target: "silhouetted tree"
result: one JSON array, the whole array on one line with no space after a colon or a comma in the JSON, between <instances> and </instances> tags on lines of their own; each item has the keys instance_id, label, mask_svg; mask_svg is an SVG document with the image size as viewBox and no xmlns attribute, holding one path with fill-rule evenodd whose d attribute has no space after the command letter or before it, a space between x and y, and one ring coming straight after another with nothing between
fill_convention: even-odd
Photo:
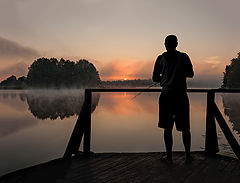
<instances>
[{"instance_id":1,"label":"silhouetted tree","mask_svg":"<svg viewBox=\"0 0 240 183\"><path fill-rule=\"evenodd\" d=\"M100 82L100 78L98 72L92 63L91 63L86 60L80 60L76 63L72 61L61 58L59 62L56 58L47 59L49 58L39 58L33 62L29 69L27 77L27 82L28 86L36 88L47 88L51 87L56 88L65 87L69 88L70 87L75 87L79 88L85 86L97 86Z\"/></svg>"},{"instance_id":2,"label":"silhouetted tree","mask_svg":"<svg viewBox=\"0 0 240 183\"><path fill-rule=\"evenodd\" d=\"M16 76L13 75L4 80L0 83L0 88L3 89L22 89L26 87L26 82L25 84L26 79L27 78L23 76L18 78L17 80Z\"/></svg>"},{"instance_id":3,"label":"silhouetted tree","mask_svg":"<svg viewBox=\"0 0 240 183\"><path fill-rule=\"evenodd\" d=\"M240 51L237 58L233 58L231 61L231 64L226 66L223 79L223 83L222 88L240 88Z\"/></svg>"}]
</instances>

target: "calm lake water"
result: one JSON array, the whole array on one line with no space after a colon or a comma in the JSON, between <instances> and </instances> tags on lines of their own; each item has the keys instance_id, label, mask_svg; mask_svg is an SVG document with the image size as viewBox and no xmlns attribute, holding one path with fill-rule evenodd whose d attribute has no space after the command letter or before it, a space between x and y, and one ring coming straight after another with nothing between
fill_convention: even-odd
<instances>
[{"instance_id":1,"label":"calm lake water","mask_svg":"<svg viewBox=\"0 0 240 183\"><path fill-rule=\"evenodd\" d=\"M19 169L37 164L61 157L63 155L77 118L82 106L84 97L83 90L0 90L0 149L0 175ZM157 128L158 116L158 101L159 93L144 93L133 100L130 99L137 93L100 93L93 96L92 109L92 139L91 150L94 152L140 152L165 151L163 139L163 130ZM191 118L192 146L192 151L204 150L206 107L206 94L200 93L189 93ZM240 131L240 94L216 94L216 101L217 104L237 140L240 141L239 135ZM217 125L220 150L220 154L234 156L224 136ZM177 132L174 127L174 151L184 150L181 138L181 133Z\"/></svg>"}]
</instances>

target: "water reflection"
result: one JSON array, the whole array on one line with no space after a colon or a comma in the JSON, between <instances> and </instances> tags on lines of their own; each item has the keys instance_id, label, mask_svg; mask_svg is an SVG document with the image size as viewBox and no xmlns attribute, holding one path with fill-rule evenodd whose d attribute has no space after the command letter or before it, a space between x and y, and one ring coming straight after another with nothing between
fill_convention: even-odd
<instances>
[{"instance_id":1,"label":"water reflection","mask_svg":"<svg viewBox=\"0 0 240 183\"><path fill-rule=\"evenodd\" d=\"M224 114L229 117L229 121L232 123L232 129L236 131L239 136L240 134L240 94L223 94L222 97L223 104L224 110Z\"/></svg>"},{"instance_id":2,"label":"water reflection","mask_svg":"<svg viewBox=\"0 0 240 183\"><path fill-rule=\"evenodd\" d=\"M130 99L137 93L102 93L100 102L98 107L93 115L92 126L93 130L92 137L92 148L94 152L135 152L158 151L165 151L163 139L163 130L157 127L158 119L158 103L159 93L143 93L138 97L133 100ZM201 150L204 146L204 137L201 135L205 134L205 116L206 96L201 94L193 94L189 94L191 103L191 129L193 134L192 141L192 150ZM184 150L181 138L181 134L177 132L174 127L174 150Z\"/></svg>"},{"instance_id":3,"label":"water reflection","mask_svg":"<svg viewBox=\"0 0 240 183\"><path fill-rule=\"evenodd\" d=\"M84 100L84 90L62 90L58 91L54 90L19 90L14 90L10 91L0 91L0 138L5 137L11 134L15 134L21 130L37 125L40 121L33 118L35 117L40 120L44 120L48 119L55 120L59 118L62 120L69 117L78 115L82 107ZM100 94L95 93L92 99L92 113L96 108L99 102ZM29 115L29 111L30 111L32 115Z\"/></svg>"},{"instance_id":4,"label":"water reflection","mask_svg":"<svg viewBox=\"0 0 240 183\"><path fill-rule=\"evenodd\" d=\"M52 92L46 91L36 92L32 92L32 91L26 95L26 99L29 107L29 109L33 115L39 119L45 119L50 118L48 119L54 120L58 118L59 117L60 119L69 118L70 116L77 115L80 113L84 100L84 96L83 92L76 91ZM93 112L95 109L97 105L99 100L100 94L93 94L92 99L92 106L91 111Z\"/></svg>"},{"instance_id":5,"label":"water reflection","mask_svg":"<svg viewBox=\"0 0 240 183\"><path fill-rule=\"evenodd\" d=\"M62 119L67 118L74 115L78 115L82 107L84 100L84 92L80 90L28 90L30 91L11 93L0 93L0 98L7 100L9 105L13 104L12 107L19 106L19 110L24 109L22 105L18 102L20 101L28 104L28 109L36 118L41 119L49 119L54 120L58 118ZM92 99L92 112L94 111L99 102L100 94L94 93ZM15 99L13 103L9 103L9 99ZM16 106L16 101L18 104Z\"/></svg>"},{"instance_id":6,"label":"water reflection","mask_svg":"<svg viewBox=\"0 0 240 183\"><path fill-rule=\"evenodd\" d=\"M132 114L130 115L147 114L155 114L156 110L158 106L154 105L158 100L159 94L157 93L145 93L138 97L134 99L132 99L136 94L137 93L132 93L123 92L119 93L102 93L101 96L101 100L102 106L104 110L109 112L109 113L122 116Z\"/></svg>"},{"instance_id":7,"label":"water reflection","mask_svg":"<svg viewBox=\"0 0 240 183\"><path fill-rule=\"evenodd\" d=\"M11 90L13 91L0 90L0 160L1 164L0 169L0 175L21 168L58 158L62 156L69 140L84 99L83 90L54 90L50 91L38 90ZM92 136L91 150L94 152L147 152L154 151L160 152L165 150L162 130L157 128L158 116L158 101L159 93L144 93L132 100L130 99L137 93L101 93L101 99L99 94L94 94L92 102L92 132ZM204 141L206 113L206 94L189 93L191 118L192 146L193 151L203 150L204 146ZM234 129L240 129L237 124L239 104L235 101L240 101L240 96L228 99L222 99L220 95L216 95L216 101L221 112L225 109L226 113L234 124ZM174 151L184 150L180 134L174 129ZM220 145L224 146L223 151L232 151L228 149L228 143L222 138L218 140ZM221 105L223 100L224 108Z\"/></svg>"}]
</instances>

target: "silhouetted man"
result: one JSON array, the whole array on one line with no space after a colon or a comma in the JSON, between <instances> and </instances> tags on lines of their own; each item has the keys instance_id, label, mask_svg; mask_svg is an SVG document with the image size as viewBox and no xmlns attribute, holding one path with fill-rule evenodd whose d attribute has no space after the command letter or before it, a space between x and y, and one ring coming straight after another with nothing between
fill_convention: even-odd
<instances>
[{"instance_id":1,"label":"silhouetted man","mask_svg":"<svg viewBox=\"0 0 240 183\"><path fill-rule=\"evenodd\" d=\"M159 120L158 127L164 128L164 137L165 145L167 153L167 160L172 161L172 147L173 143L172 132L174 121L177 130L182 132L182 139L184 144L186 155L186 161L190 160L191 135L190 131L189 108L189 102L186 90L187 89L186 76L192 78L194 74L193 68L190 59L186 53L183 53L176 50L178 43L177 37L174 35L168 35L165 40L165 45L167 52L165 52L157 58L155 64L152 78L154 82L159 82L162 87L162 91L159 100Z\"/></svg>"}]
</instances>

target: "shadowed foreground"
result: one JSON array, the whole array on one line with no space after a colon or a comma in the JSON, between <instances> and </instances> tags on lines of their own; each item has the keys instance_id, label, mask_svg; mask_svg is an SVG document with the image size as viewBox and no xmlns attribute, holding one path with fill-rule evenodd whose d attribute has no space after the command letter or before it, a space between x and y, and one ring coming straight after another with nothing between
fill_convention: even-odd
<instances>
[{"instance_id":1,"label":"shadowed foreground","mask_svg":"<svg viewBox=\"0 0 240 183\"><path fill-rule=\"evenodd\" d=\"M173 152L173 159L174 161L172 165L161 159L164 155L164 153L106 153L92 154L90 159L83 159L82 156L74 157L70 160L66 160L60 159L52 161L8 174L0 178L0 182L7 183L16 182L25 182L23 183L32 182L94 182L98 183L103 182L162 182L166 183L171 182L202 182L200 183L209 182L224 182L233 183L240 181L240 162L236 159L219 155L210 158L205 156L204 152L193 152L192 154L193 160L191 164L185 164L185 154L182 152Z\"/></svg>"}]
</instances>

